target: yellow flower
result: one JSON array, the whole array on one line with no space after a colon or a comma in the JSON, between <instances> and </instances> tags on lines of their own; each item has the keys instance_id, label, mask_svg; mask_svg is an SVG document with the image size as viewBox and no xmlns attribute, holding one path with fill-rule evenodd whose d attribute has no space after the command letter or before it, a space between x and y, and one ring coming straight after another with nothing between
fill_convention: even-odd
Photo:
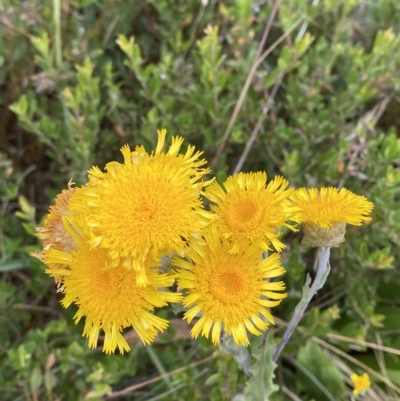
<instances>
[{"instance_id":1,"label":"yellow flower","mask_svg":"<svg viewBox=\"0 0 400 401\"><path fill-rule=\"evenodd\" d=\"M71 209L85 218L86 235L90 237L90 245L95 248L99 247L107 249L113 265L121 264L127 268L132 268L138 271L138 285L147 285L146 271L143 267L145 259L149 253L159 256L174 252L183 252L189 239L199 236L199 231L208 224L210 214L204 210L200 196L203 187L209 183L200 180L210 171L202 167L207 161L198 159L203 152L195 152L195 147L189 146L185 154L178 154L184 140L179 137L172 137L172 144L166 153L161 152L165 141L166 130L160 130L158 134L158 142L156 150L151 154L146 153L142 146L136 148L133 153L126 145L121 150L125 163L112 162L107 165L105 174L94 166L89 172L89 183L85 187L77 189L71 201ZM69 222L73 228L76 224L70 218Z\"/></svg>"},{"instance_id":2,"label":"yellow flower","mask_svg":"<svg viewBox=\"0 0 400 401\"><path fill-rule=\"evenodd\" d=\"M298 189L291 197L292 202L301 208L300 220L303 227L305 236L302 242L312 246L338 246L344 239L346 223L358 226L365 222L369 221L372 219L368 216L373 208L373 204L364 197L356 195L345 188L339 189L333 187L325 188Z\"/></svg>"},{"instance_id":3,"label":"yellow flower","mask_svg":"<svg viewBox=\"0 0 400 401\"><path fill-rule=\"evenodd\" d=\"M267 176L265 172L256 173L240 173L227 179L224 184L225 192L216 181L206 189L205 196L216 204L211 210L217 215L215 226L219 233L233 242L232 252L237 252L239 242L246 238L252 243L259 245L264 250L270 250L269 246L271 242L276 250L281 251L285 246L277 239L281 233L279 229L284 226L294 230L293 226L287 225L288 220L297 220L298 208L289 203L288 198L295 189L287 189L288 181L280 177L276 177L266 186Z\"/></svg>"},{"instance_id":4,"label":"yellow flower","mask_svg":"<svg viewBox=\"0 0 400 401\"><path fill-rule=\"evenodd\" d=\"M93 349L97 346L99 331L103 330L105 334L103 350L107 353L115 352L117 346L121 354L131 349L120 331L127 327L133 327L144 344L150 344L156 335L158 331L162 331L169 325L167 321L151 313L155 307L167 306L167 302L179 302L181 294L176 294L165 291L159 291L157 287L167 287L173 284L173 278L163 274L159 274L156 269L148 267L156 261L147 261L145 268L148 282L147 287L137 287L135 270L129 270L120 265L109 268L110 260L106 249L89 249L89 245L82 242L78 250L69 253L52 249L44 254L46 264L57 263L68 265L69 268L61 272L66 276L63 285L63 292L65 296L62 301L62 305L66 308L74 302L79 308L74 318L77 324L84 316L85 322L83 335L89 339L89 347ZM54 275L53 270L46 270L47 274Z\"/></svg>"},{"instance_id":5,"label":"yellow flower","mask_svg":"<svg viewBox=\"0 0 400 401\"><path fill-rule=\"evenodd\" d=\"M226 239L220 238L216 232L210 232L206 237L206 245L193 244L190 254L190 261L175 256L172 263L180 268L177 272L178 285L179 289L187 289L187 294L183 301L183 305L190 308L185 314L184 318L190 323L198 314L202 315L191 330L192 337L196 338L201 334L209 339L210 333L213 344L219 344L222 329L233 338L238 345L249 345L247 331L255 335L260 335L274 320L268 309L277 305L288 295L284 292L285 286L283 282L270 282L268 279L282 275L285 271L281 265L279 254L274 254L265 259L260 258L261 249L245 240L238 243L236 254L230 252L231 245Z\"/></svg>"},{"instance_id":6,"label":"yellow flower","mask_svg":"<svg viewBox=\"0 0 400 401\"><path fill-rule=\"evenodd\" d=\"M354 387L353 394L357 395L367 389L370 388L371 384L369 377L367 373L362 374L364 375L359 376L356 374L352 374L351 377L350 377L353 383Z\"/></svg>"},{"instance_id":7,"label":"yellow flower","mask_svg":"<svg viewBox=\"0 0 400 401\"><path fill-rule=\"evenodd\" d=\"M68 189L62 191L55 199L55 204L50 207L48 215L44 223L44 226L36 229L36 233L39 238L43 240L43 252L33 252L30 254L43 262L44 253L50 249L56 249L61 251L70 252L76 247L76 242L65 228L63 224L63 218L68 215L69 211L68 207L70 199L76 190L72 186L71 180L68 184ZM54 270L54 277L57 284L60 285L62 281L63 277L64 276L55 274L56 269L65 269L66 265L54 264L49 265L50 270Z\"/></svg>"},{"instance_id":8,"label":"yellow flower","mask_svg":"<svg viewBox=\"0 0 400 401\"><path fill-rule=\"evenodd\" d=\"M303 188L299 189L291 196L291 201L301 207L302 213L300 218L301 222L312 223L317 224L324 228L329 228L332 224L342 222L358 226L364 221L371 221L369 215L373 208L373 204L367 200L364 196L359 196L344 188L340 189L332 187L327 188L315 188L307 189Z\"/></svg>"}]
</instances>

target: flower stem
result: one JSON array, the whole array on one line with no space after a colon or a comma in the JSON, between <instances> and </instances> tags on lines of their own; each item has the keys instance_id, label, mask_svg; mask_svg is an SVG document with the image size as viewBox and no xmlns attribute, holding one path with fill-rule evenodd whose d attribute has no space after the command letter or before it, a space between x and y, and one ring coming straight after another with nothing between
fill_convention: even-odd
<instances>
[{"instance_id":1,"label":"flower stem","mask_svg":"<svg viewBox=\"0 0 400 401\"><path fill-rule=\"evenodd\" d=\"M247 377L252 377L251 366L251 358L250 353L247 347L237 345L233 340L231 336L228 335L224 335L224 339L222 344L220 347L226 352L232 355L235 360L239 366L241 366L244 372Z\"/></svg>"},{"instance_id":2,"label":"flower stem","mask_svg":"<svg viewBox=\"0 0 400 401\"><path fill-rule=\"evenodd\" d=\"M330 270L329 258L330 254L330 247L322 247L318 249L318 267L316 276L310 288L311 279L309 275L307 275L306 282L303 288L303 292L302 297L295 309L293 317L288 326L280 342L277 347L273 356L273 361L276 362L280 355L300 321L309 303L314 296L323 286L326 280Z\"/></svg>"}]
</instances>

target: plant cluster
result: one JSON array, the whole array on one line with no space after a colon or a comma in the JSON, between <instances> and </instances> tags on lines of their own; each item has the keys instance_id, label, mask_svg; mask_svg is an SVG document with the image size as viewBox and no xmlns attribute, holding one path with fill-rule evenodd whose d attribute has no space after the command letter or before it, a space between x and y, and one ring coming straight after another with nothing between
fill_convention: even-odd
<instances>
[{"instance_id":1,"label":"plant cluster","mask_svg":"<svg viewBox=\"0 0 400 401\"><path fill-rule=\"evenodd\" d=\"M245 395L256 400L289 401L293 399L387 401L400 395L400 322L398 318L400 217L398 202L400 196L399 83L400 3L396 0L253 1L89 0L3 0L0 5L0 345L0 400L115 399L121 396L136 400L241 400ZM119 199L105 225L100 198L108 199L112 164L120 176L140 165L125 166L124 154L139 152L146 166L155 155L168 159L156 133L160 126L182 139L180 151L169 159L172 167L188 154L190 144L205 152L195 162L210 161L194 168L191 184L197 190L162 206L191 201L201 220L188 217L191 231L180 237L170 235L150 248L153 238L135 235L140 246L129 256L133 243L119 249L131 286L148 298L143 309L143 296L135 300L139 316L153 317L160 334L141 332L152 344L143 347L137 330L127 321L118 321L131 352L104 354L106 332L119 333L98 320L78 299L85 296L101 309L89 292L81 295L81 288L100 285L72 276L79 264L94 272L98 265L80 263L78 259L94 251L116 271L118 256L112 252L116 243L103 241L99 231L122 224L125 198ZM267 261L286 268L285 276L264 280L269 286L283 280L286 287L272 292L288 296L268 311L272 316L251 320L251 330L261 332L273 317L268 336L250 334L244 322L250 347L239 346L230 334L224 334L218 347L212 343L220 315L208 315L196 329L181 318L191 310L197 317L201 292L189 287L206 278L211 258L237 258L247 240L252 269L265 272ZM347 226L345 243L340 224L331 244L340 246L314 251L325 231L324 216L311 209L306 243L301 243L296 220L284 220L275 207L271 226L253 225L246 241L227 229L232 205L231 194L249 191L258 182L270 195L282 192L291 205L323 192L334 201L345 188L373 202L372 220L360 227ZM48 263L57 283L56 287L44 272L44 264L29 254L43 252L43 245L65 259ZM212 226L218 234L192 236L197 229L203 232ZM227 331L238 333L231 322L238 315L229 315ZM187 226L162 226L170 234ZM292 332L293 313L303 318ZM77 191L73 214L69 213L69 201ZM141 261L128 270L129 258ZM93 199L88 200L92 183L96 188ZM211 275L215 284L226 276ZM57 193L56 205L45 216ZM41 227L39 241L34 230ZM149 286L155 290L148 299ZM268 236L259 238L259 229Z\"/></svg>"},{"instance_id":2,"label":"plant cluster","mask_svg":"<svg viewBox=\"0 0 400 401\"><path fill-rule=\"evenodd\" d=\"M91 348L97 348L100 329L105 333L103 350L107 353L130 351L130 347L122 333L123 328L133 327L144 344L150 344L159 332L167 327L167 321L151 313L156 308L181 299L181 292L169 292L175 278L183 294L184 318L189 322L198 318L190 332L196 339L200 334L218 344L223 336L232 336L234 343L243 346L251 345L247 333L260 336L274 320L269 309L278 305L287 295L283 281L270 281L286 272L280 263L280 253L285 245L279 240L283 226L295 230L290 221L303 223L305 234L303 243L328 249L344 241L346 223L357 225L369 220L373 204L343 188L288 189L288 181L278 176L267 184L266 172L244 173L228 177L222 188L217 182L202 180L209 171L200 157L202 153L189 146L185 154L179 153L184 138L174 137L167 152L163 152L167 131L159 130L157 148L149 154L140 145L132 152L128 146L121 147L124 163L111 162L106 165L106 173L95 167L90 168L88 183L80 188L69 187L58 195L42 228L38 228L38 236L44 240L44 251L32 254L47 264L47 273L53 276L64 295L62 306L78 305L75 321L85 318L84 334ZM328 258L322 262L310 294L305 301L305 306L324 282L329 271ZM274 356L276 360L305 311L299 308L293 319L281 346ZM201 195L213 204L210 211L203 209ZM162 267L162 260L174 256L170 268ZM263 258L266 252L277 251Z\"/></svg>"}]
</instances>

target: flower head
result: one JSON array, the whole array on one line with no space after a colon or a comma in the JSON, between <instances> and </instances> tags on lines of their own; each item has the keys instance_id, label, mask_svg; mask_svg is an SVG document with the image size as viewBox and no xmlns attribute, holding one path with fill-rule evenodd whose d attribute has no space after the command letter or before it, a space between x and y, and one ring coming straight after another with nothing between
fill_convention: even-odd
<instances>
[{"instance_id":1,"label":"flower head","mask_svg":"<svg viewBox=\"0 0 400 401\"><path fill-rule=\"evenodd\" d=\"M172 138L172 144L166 153L162 152L167 130L158 131L158 142L156 151L150 154L146 153L143 147L137 147L132 153L127 145L121 149L125 163L112 162L108 164L104 173L94 166L89 172L89 183L84 187L77 190L71 201L72 210L85 217L86 235L90 236L90 246L106 248L113 264L121 264L127 268L132 268L138 271L138 285L145 285L147 281L143 264L149 252L157 256L169 253L183 251L189 239L197 237L200 230L208 224L207 212L203 210L200 194L206 182L201 181L202 177L210 171L202 167L207 161L198 159L203 152L197 152L190 145L185 154L178 154L184 139L177 137Z\"/></svg>"},{"instance_id":2,"label":"flower head","mask_svg":"<svg viewBox=\"0 0 400 401\"><path fill-rule=\"evenodd\" d=\"M326 188L313 188L309 189L301 188L295 191L291 198L292 201L301 208L301 212L300 221L302 222L317 224L324 228L329 228L332 224L343 222L353 225L360 226L362 222L371 220L369 215L373 208L373 204L367 200L364 196L359 196L344 188L340 189L332 187Z\"/></svg>"},{"instance_id":3,"label":"flower head","mask_svg":"<svg viewBox=\"0 0 400 401\"><path fill-rule=\"evenodd\" d=\"M313 246L338 246L344 239L346 223L357 226L372 219L368 216L373 208L373 204L364 197L356 195L345 188L339 189L333 187L325 188L298 189L291 197L292 202L301 208L300 220L303 226L305 235L303 243Z\"/></svg>"},{"instance_id":4,"label":"flower head","mask_svg":"<svg viewBox=\"0 0 400 401\"><path fill-rule=\"evenodd\" d=\"M177 257L173 259L173 264L180 268L177 273L178 285L181 289L187 289L187 294L183 301L183 306L191 308L184 314L189 323L199 314L202 314L191 331L192 337L197 338L200 334L208 338L211 334L212 343L218 344L220 341L221 329L232 336L236 344L243 345L249 345L247 331L255 335L260 335L274 320L268 309L279 304L287 296L284 292L285 286L283 282L271 282L269 278L278 277L285 272L279 261L279 254L274 254L265 259L260 258L261 249L245 240L238 243L237 253L230 253L231 244L224 238L220 239L216 232L210 232L206 238L206 246L200 246L194 243L190 255L190 261Z\"/></svg>"},{"instance_id":5,"label":"flower head","mask_svg":"<svg viewBox=\"0 0 400 401\"><path fill-rule=\"evenodd\" d=\"M115 352L117 346L121 353L129 350L129 346L121 332L125 327L133 327L144 344L150 344L156 335L158 331L163 331L168 325L167 321L151 313L155 307L165 306L169 302L178 302L181 294L176 294L165 291L159 291L157 287L166 287L172 285L173 279L164 274L159 274L156 269L149 267L156 261L147 261L145 266L148 283L147 287L136 287L136 271L132 269L128 270L122 266L110 267L110 259L106 249L90 249L88 244L83 242L78 249L69 253L52 249L45 253L45 262L65 264L69 267L62 272L66 277L63 286L64 299L61 304L66 308L74 302L79 308L74 318L77 323L81 318L85 318L84 334L89 340L89 345L92 349L97 346L99 331L103 330L105 334L103 350L107 353ZM54 275L53 270L46 270L47 274Z\"/></svg>"},{"instance_id":6,"label":"flower head","mask_svg":"<svg viewBox=\"0 0 400 401\"><path fill-rule=\"evenodd\" d=\"M268 250L271 242L277 251L281 251L284 246L277 238L282 233L278 230L284 226L294 230L286 221L291 220L296 221L299 209L288 202L288 197L293 193L294 189L287 189L288 181L280 177L276 177L266 186L267 176L265 172L240 173L227 179L224 184L225 192L216 181L206 189L205 196L215 204L212 209L216 216L215 226L219 233L232 242L232 252L237 252L240 242L245 239L262 247L263 250Z\"/></svg>"},{"instance_id":7,"label":"flower head","mask_svg":"<svg viewBox=\"0 0 400 401\"><path fill-rule=\"evenodd\" d=\"M39 238L43 240L43 252L33 252L31 255L43 261L44 257L44 253L50 249L54 249L67 252L71 252L76 246L76 242L65 228L62 220L69 214L69 202L76 189L72 187L72 183L71 180L68 184L68 189L63 190L55 199L55 204L50 207L48 215L44 223L44 226L36 229L36 233ZM49 264L49 269L56 271L59 269L65 269L66 265L54 264ZM56 283L60 284L63 278L61 275L54 274L54 276Z\"/></svg>"},{"instance_id":8,"label":"flower head","mask_svg":"<svg viewBox=\"0 0 400 401\"><path fill-rule=\"evenodd\" d=\"M360 376L354 373L350 377L353 383L354 387L353 394L357 395L367 389L371 386L371 383L368 374L366 373Z\"/></svg>"}]
</instances>

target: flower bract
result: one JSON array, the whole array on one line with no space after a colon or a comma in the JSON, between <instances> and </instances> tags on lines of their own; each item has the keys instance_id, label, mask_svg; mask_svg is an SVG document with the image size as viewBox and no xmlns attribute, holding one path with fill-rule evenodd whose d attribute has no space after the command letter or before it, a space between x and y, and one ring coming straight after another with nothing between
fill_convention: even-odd
<instances>
[{"instance_id":1,"label":"flower bract","mask_svg":"<svg viewBox=\"0 0 400 401\"><path fill-rule=\"evenodd\" d=\"M195 339L200 335L207 337L211 336L212 342L218 345L222 330L233 337L236 344L248 346L249 342L247 331L255 335L260 335L274 320L268 308L278 305L286 295L284 291L285 287L283 281L271 282L270 279L282 275L285 271L280 262L279 254L274 254L265 259L260 257L261 249L245 240L238 243L237 253L230 252L231 244L225 239L212 232L206 237L206 246L200 246L194 243L188 260L177 257L173 259L173 264L179 267L177 274L179 288L187 292L182 304L190 309L184 314L189 323L199 315L201 316L192 329L191 334Z\"/></svg>"}]
</instances>

